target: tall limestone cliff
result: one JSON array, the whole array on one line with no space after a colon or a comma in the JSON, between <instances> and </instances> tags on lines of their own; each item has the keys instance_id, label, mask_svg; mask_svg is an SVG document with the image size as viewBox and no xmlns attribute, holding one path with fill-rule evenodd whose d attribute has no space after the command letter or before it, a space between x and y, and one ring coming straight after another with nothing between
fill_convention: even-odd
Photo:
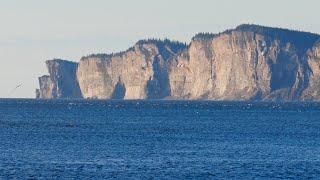
<instances>
[{"instance_id":1,"label":"tall limestone cliff","mask_svg":"<svg viewBox=\"0 0 320 180\"><path fill-rule=\"evenodd\" d=\"M200 34L194 37L188 48L182 53L174 58L170 61L169 74L171 94L174 98L195 99L230 100L295 100L299 99L309 80L308 69L308 64L304 58L306 53L320 37L314 34L250 25L242 25L233 30L229 30L223 33L215 35L211 34Z\"/></svg>"},{"instance_id":2,"label":"tall limestone cliff","mask_svg":"<svg viewBox=\"0 0 320 180\"><path fill-rule=\"evenodd\" d=\"M302 100L320 100L320 42L317 42L314 47L307 52L306 61L308 62L309 68L308 75L309 77L307 86L304 91L302 95Z\"/></svg>"},{"instance_id":3,"label":"tall limestone cliff","mask_svg":"<svg viewBox=\"0 0 320 180\"><path fill-rule=\"evenodd\" d=\"M167 66L168 59L172 57L182 50L186 48L184 44L167 40L163 41L154 40L138 41L133 47L124 52L110 55L105 54L95 55L91 55L87 57L83 57L80 62L77 74L78 79L82 93L84 98L115 99L161 99L170 96Z\"/></svg>"},{"instance_id":4,"label":"tall limestone cliff","mask_svg":"<svg viewBox=\"0 0 320 180\"><path fill-rule=\"evenodd\" d=\"M56 98L54 96L54 94L56 94L53 90L54 84L51 79L50 76L46 75L39 77L39 84L40 88L37 94L37 98L50 99Z\"/></svg>"},{"instance_id":5,"label":"tall limestone cliff","mask_svg":"<svg viewBox=\"0 0 320 180\"><path fill-rule=\"evenodd\" d=\"M38 94L38 98L48 99L67 98L82 98L82 94L80 90L78 82L76 76L76 72L78 65L78 63L76 63L64 60L58 59L53 59L55 60L50 60L46 61L47 69L48 67L49 76L47 75L40 77L39 80L40 88Z\"/></svg>"},{"instance_id":6,"label":"tall limestone cliff","mask_svg":"<svg viewBox=\"0 0 320 180\"><path fill-rule=\"evenodd\" d=\"M40 90L37 95L41 98L76 98L121 99L196 99L221 100L320 100L320 36L316 34L254 25L241 25L234 29L217 34L202 33L195 36L188 46L178 42L151 40L140 41L127 51L115 54L99 54L83 57L78 64L69 65L63 61L47 61L50 76L44 76L40 78Z\"/></svg>"}]
</instances>

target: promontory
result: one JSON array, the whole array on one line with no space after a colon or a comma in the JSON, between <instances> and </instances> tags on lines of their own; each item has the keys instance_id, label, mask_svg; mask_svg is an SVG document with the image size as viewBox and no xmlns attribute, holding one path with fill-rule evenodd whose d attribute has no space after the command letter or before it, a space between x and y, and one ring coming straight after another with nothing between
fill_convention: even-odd
<instances>
[{"instance_id":1,"label":"promontory","mask_svg":"<svg viewBox=\"0 0 320 180\"><path fill-rule=\"evenodd\" d=\"M48 99L73 98L100 99L165 99L188 100L242 100L273 101L277 100L288 101L304 101L309 100L320 101L320 35L312 33L253 25L245 24L218 34L202 33L195 35L189 44L173 41L152 39L139 41L126 51L112 54L94 54L82 57L79 62L56 59L46 61L49 74L39 78L40 87L37 91L37 98Z\"/></svg>"}]
</instances>

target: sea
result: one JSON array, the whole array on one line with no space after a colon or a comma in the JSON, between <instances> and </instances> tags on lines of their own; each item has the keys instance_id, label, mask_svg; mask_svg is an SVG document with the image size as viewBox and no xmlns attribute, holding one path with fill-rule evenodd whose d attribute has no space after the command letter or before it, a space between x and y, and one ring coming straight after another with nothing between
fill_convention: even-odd
<instances>
[{"instance_id":1,"label":"sea","mask_svg":"<svg viewBox=\"0 0 320 180\"><path fill-rule=\"evenodd\" d=\"M0 99L0 179L320 179L320 103L312 102L305 103L293 102L224 102L202 101L171 101L167 100L151 101L110 101L88 100L44 100L22 99Z\"/></svg>"}]
</instances>

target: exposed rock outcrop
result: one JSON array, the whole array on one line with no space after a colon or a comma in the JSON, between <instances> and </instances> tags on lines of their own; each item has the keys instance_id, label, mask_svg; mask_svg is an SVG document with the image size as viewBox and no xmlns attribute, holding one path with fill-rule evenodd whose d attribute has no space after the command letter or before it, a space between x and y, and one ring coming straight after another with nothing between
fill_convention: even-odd
<instances>
[{"instance_id":1,"label":"exposed rock outcrop","mask_svg":"<svg viewBox=\"0 0 320 180\"><path fill-rule=\"evenodd\" d=\"M40 87L39 94L40 94L39 98L47 99L66 98L82 98L82 94L80 90L78 82L76 76L76 72L78 65L78 63L76 63L69 61L58 59L53 59L55 60L50 60L46 61L47 69L48 67L49 76L43 76L39 78Z\"/></svg>"},{"instance_id":2,"label":"exposed rock outcrop","mask_svg":"<svg viewBox=\"0 0 320 180\"><path fill-rule=\"evenodd\" d=\"M54 89L54 83L53 83L51 78L49 77L51 76L45 75L41 77L39 77L39 83L40 87L38 95L39 94L41 94L37 97L39 98L46 99L51 99L55 98L55 94L56 94L53 89Z\"/></svg>"},{"instance_id":3,"label":"exposed rock outcrop","mask_svg":"<svg viewBox=\"0 0 320 180\"><path fill-rule=\"evenodd\" d=\"M164 98L170 95L167 68L167 60L186 47L183 43L173 42L167 40L163 41L153 40L148 40L146 41L140 41L127 51L111 55L104 54L100 55L92 55L82 58L79 64L77 75L83 97L87 98L110 99L114 98L121 99L159 99Z\"/></svg>"},{"instance_id":4,"label":"exposed rock outcrop","mask_svg":"<svg viewBox=\"0 0 320 180\"><path fill-rule=\"evenodd\" d=\"M172 60L169 73L170 84L172 95L176 100L182 98L189 99L237 100L294 100L299 98L308 81L307 71L308 67L304 59L305 52L315 43L319 36L309 33L305 33L286 30L249 25L242 25L235 29L216 35L204 34L200 34L194 37L188 49L173 59Z\"/></svg>"},{"instance_id":5,"label":"exposed rock outcrop","mask_svg":"<svg viewBox=\"0 0 320 180\"><path fill-rule=\"evenodd\" d=\"M234 29L217 34L197 34L188 46L182 43L169 41L150 40L140 41L126 51L115 54L99 54L83 57L78 64L59 60L47 61L50 76L44 76L39 79L40 85L39 98L77 98L81 97L103 99L196 99L219 100L283 100L287 101L296 100L320 100L320 36L316 34L254 25L241 25Z\"/></svg>"},{"instance_id":6,"label":"exposed rock outcrop","mask_svg":"<svg viewBox=\"0 0 320 180\"><path fill-rule=\"evenodd\" d=\"M314 47L307 52L307 56L306 59L308 63L309 67L309 70L307 75L309 76L308 83L306 88L303 92L302 96L302 100L320 100L320 42L318 42Z\"/></svg>"},{"instance_id":7,"label":"exposed rock outcrop","mask_svg":"<svg viewBox=\"0 0 320 180\"><path fill-rule=\"evenodd\" d=\"M40 89L36 89L35 94L36 92L36 99L40 99L41 98Z\"/></svg>"}]
</instances>

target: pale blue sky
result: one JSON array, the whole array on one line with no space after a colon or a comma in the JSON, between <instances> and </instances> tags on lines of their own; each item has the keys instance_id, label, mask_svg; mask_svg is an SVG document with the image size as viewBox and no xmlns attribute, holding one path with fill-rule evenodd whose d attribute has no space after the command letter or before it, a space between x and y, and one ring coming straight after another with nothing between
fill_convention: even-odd
<instances>
[{"instance_id":1,"label":"pale blue sky","mask_svg":"<svg viewBox=\"0 0 320 180\"><path fill-rule=\"evenodd\" d=\"M38 86L37 77L47 73L44 62L45 60L55 58L63 58L78 61L84 54L110 52L124 50L134 44L137 40L151 37L162 38L167 37L171 39L189 42L193 35L199 32L211 32L216 33L243 23L249 23L290 28L320 33L319 9L320 5L320 0L254 0L184 0L0 0L0 81L1 85L0 92L0 97L34 97L34 91ZM14 87L22 82L22 87L13 92Z\"/></svg>"}]
</instances>

